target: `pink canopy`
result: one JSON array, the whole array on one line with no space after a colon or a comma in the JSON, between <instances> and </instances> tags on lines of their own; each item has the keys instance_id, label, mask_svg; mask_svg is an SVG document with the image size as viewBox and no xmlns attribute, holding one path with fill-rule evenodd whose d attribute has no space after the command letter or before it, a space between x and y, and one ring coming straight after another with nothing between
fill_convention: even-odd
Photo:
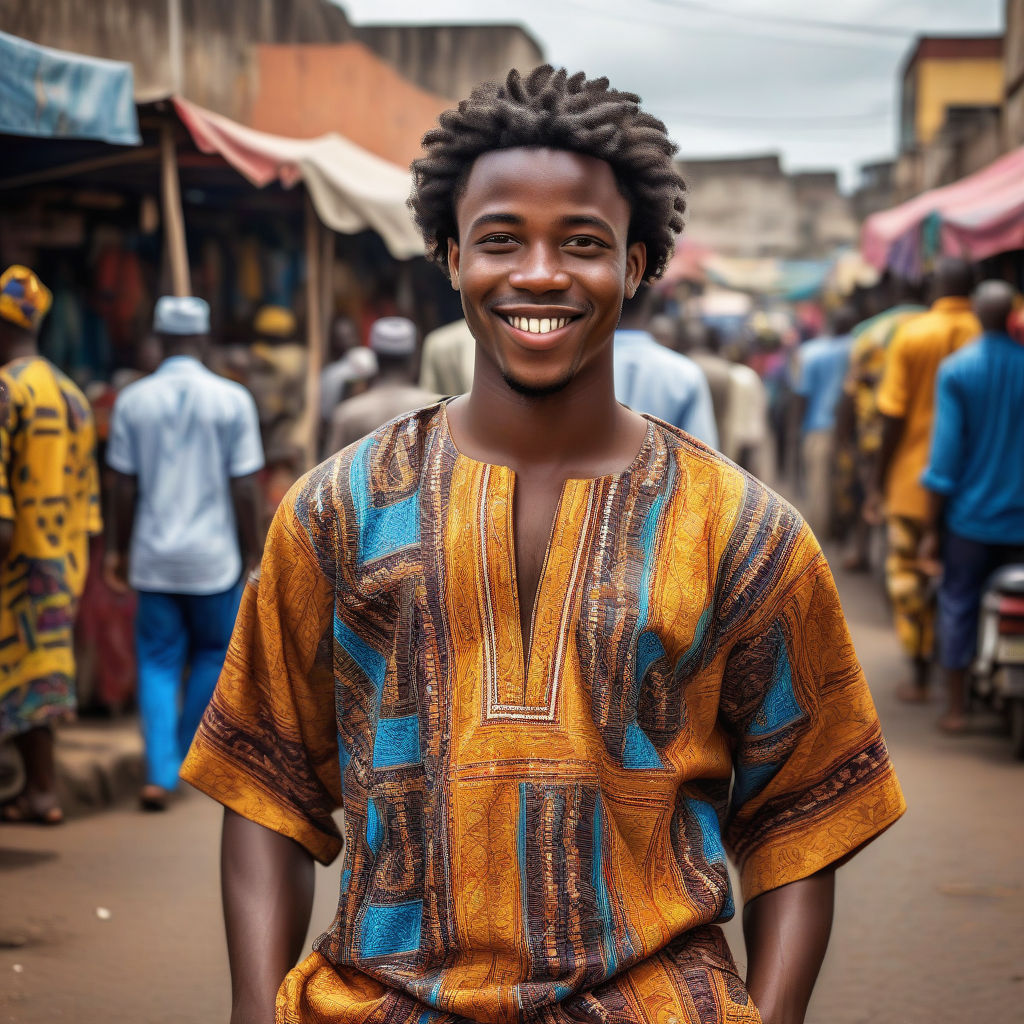
<instances>
[{"instance_id":1,"label":"pink canopy","mask_svg":"<svg viewBox=\"0 0 1024 1024\"><path fill-rule=\"evenodd\" d=\"M406 202L412 184L409 172L371 153L334 132L311 139L293 139L254 130L176 96L172 99L178 115L202 153L217 153L257 187L263 187L278 180L285 188L303 181L321 221L335 232L354 233L370 228L379 233L393 257L403 259L422 254L424 244Z\"/></svg>"},{"instance_id":2,"label":"pink canopy","mask_svg":"<svg viewBox=\"0 0 1024 1024\"><path fill-rule=\"evenodd\" d=\"M1012 249L1024 247L1024 146L1005 155L983 169L954 183L927 191L893 208L870 216L862 226L861 251L868 262L880 269L887 266L913 277L920 272L921 227L928 218L935 216L939 219L941 252L978 260Z\"/></svg>"}]
</instances>

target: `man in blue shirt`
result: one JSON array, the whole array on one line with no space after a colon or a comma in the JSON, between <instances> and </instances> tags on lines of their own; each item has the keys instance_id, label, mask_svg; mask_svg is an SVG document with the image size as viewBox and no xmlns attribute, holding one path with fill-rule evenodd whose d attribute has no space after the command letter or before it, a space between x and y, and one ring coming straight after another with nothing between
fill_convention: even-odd
<instances>
[{"instance_id":1,"label":"man in blue shirt","mask_svg":"<svg viewBox=\"0 0 1024 1024\"><path fill-rule=\"evenodd\" d=\"M973 308L984 330L979 340L943 360L938 371L930 460L920 481L930 493L929 517L919 551L922 563L943 576L939 591L939 656L947 678L949 705L939 727L948 732L962 732L966 726L966 672L975 654L981 591L987 578L1000 566L1024 560L1024 435L1020 418L1024 403L1024 347L1007 333L1007 323L1014 304L1014 290L1003 281L986 281L974 292ZM945 525L939 565L939 524Z\"/></svg>"},{"instance_id":2,"label":"man in blue shirt","mask_svg":"<svg viewBox=\"0 0 1024 1024\"><path fill-rule=\"evenodd\" d=\"M156 303L154 328L166 355L157 372L127 387L119 396L113 410L106 461L115 472L113 542L107 554L107 579L117 589L135 588L139 593L136 623L140 710L146 749L147 781L140 798L145 809L162 809L176 784L181 763L216 684L237 612L245 571L258 565L260 503L256 475L264 463L257 411L253 398L243 386L213 374L200 362L208 344L209 307L201 298L164 296ZM188 679L179 711L179 693L187 665Z\"/></svg>"},{"instance_id":3,"label":"man in blue shirt","mask_svg":"<svg viewBox=\"0 0 1024 1024\"><path fill-rule=\"evenodd\" d=\"M650 414L684 430L712 448L718 448L719 438L708 381L700 367L692 360L661 345L647 329L649 292L643 287L633 299L626 300L614 338L614 375L616 400L637 412Z\"/></svg>"},{"instance_id":4,"label":"man in blue shirt","mask_svg":"<svg viewBox=\"0 0 1024 1024\"><path fill-rule=\"evenodd\" d=\"M817 536L825 536L829 530L833 504L836 412L849 363L850 350L853 340L851 332L856 319L851 310L844 308L835 314L830 335L806 341L796 352L794 367L795 414L800 424L802 479L804 498L802 512Z\"/></svg>"}]
</instances>

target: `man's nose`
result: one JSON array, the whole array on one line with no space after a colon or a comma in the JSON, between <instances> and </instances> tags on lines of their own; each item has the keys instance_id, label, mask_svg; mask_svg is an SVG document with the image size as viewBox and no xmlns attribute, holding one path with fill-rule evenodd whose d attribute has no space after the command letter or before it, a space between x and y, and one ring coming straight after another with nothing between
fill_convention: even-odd
<instances>
[{"instance_id":1,"label":"man's nose","mask_svg":"<svg viewBox=\"0 0 1024 1024\"><path fill-rule=\"evenodd\" d=\"M571 277L563 265L560 251L545 245L537 245L526 248L521 259L509 276L509 283L514 287L535 293L564 290L570 287Z\"/></svg>"}]
</instances>

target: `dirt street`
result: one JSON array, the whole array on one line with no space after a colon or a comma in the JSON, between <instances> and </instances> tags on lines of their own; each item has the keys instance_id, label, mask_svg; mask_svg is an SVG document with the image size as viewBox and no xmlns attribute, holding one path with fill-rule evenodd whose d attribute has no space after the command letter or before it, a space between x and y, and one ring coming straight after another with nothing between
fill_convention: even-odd
<instances>
[{"instance_id":1,"label":"dirt street","mask_svg":"<svg viewBox=\"0 0 1024 1024\"><path fill-rule=\"evenodd\" d=\"M837 920L829 953L808 1020L813 1024L956 1024L1020 1020L1024 991L1024 766L1011 761L1006 739L991 732L952 741L932 730L940 707L906 708L891 696L902 666L878 583L865 577L843 577L839 582L861 659L867 671L910 807L907 817L839 873ZM142 1024L207 1024L228 1019L228 980L222 934L217 871L219 807L191 792L167 815L144 815L129 807L78 820L55 830L0 826L0 1020L27 1024L135 1022ZM336 898L337 868L319 871L313 934L329 924ZM730 940L740 942L738 923L729 925Z\"/></svg>"}]
</instances>

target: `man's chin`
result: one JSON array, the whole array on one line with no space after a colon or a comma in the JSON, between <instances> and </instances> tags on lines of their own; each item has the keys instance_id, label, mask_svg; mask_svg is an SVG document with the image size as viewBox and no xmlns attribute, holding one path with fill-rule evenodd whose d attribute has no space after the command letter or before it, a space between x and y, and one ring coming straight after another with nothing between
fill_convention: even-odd
<instances>
[{"instance_id":1,"label":"man's chin","mask_svg":"<svg viewBox=\"0 0 1024 1024\"><path fill-rule=\"evenodd\" d=\"M524 381L508 373L503 373L503 378L507 386L517 394L527 398L538 399L554 395L564 390L573 379L575 373L571 371L561 377L547 382L530 382Z\"/></svg>"}]
</instances>

